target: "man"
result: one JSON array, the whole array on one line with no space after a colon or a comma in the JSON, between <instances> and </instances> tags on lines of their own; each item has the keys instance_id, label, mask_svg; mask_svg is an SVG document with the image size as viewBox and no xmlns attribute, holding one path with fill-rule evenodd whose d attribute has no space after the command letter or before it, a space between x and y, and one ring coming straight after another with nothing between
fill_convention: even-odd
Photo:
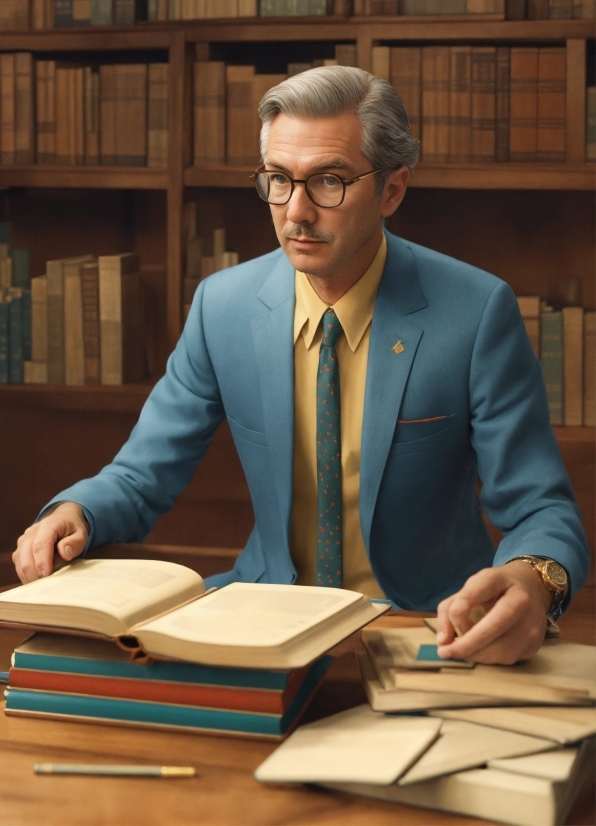
<instances>
[{"instance_id":1,"label":"man","mask_svg":"<svg viewBox=\"0 0 596 826\"><path fill-rule=\"evenodd\" d=\"M51 573L54 551L67 560L105 541L140 541L186 485L221 421L227 417L251 492L256 524L232 572L212 578L210 585L239 580L345 586L390 599L399 608L439 609L439 654L507 664L535 653L544 636L548 612L555 614L585 580L589 555L572 493L550 426L539 362L533 354L509 286L487 273L384 233L382 222L398 208L419 153L400 100L389 84L356 68L326 67L299 74L269 91L261 102L263 166L254 174L259 196L268 201L281 249L209 278L200 285L180 341L128 441L113 462L97 475L61 493L19 540L14 563L23 582ZM483 508L505 535L495 555L474 493L479 475ZM487 614L474 625L470 611L479 605Z\"/></svg>"}]
</instances>

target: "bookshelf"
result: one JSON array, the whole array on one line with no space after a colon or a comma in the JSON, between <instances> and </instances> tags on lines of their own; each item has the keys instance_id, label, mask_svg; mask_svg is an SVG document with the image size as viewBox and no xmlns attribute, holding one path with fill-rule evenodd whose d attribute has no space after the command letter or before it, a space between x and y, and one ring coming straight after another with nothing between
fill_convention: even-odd
<instances>
[{"instance_id":1,"label":"bookshelf","mask_svg":"<svg viewBox=\"0 0 596 826\"><path fill-rule=\"evenodd\" d=\"M589 20L522 20L365 17L319 18L258 18L142 23L134 26L3 33L1 51L29 51L41 59L130 61L157 60L169 62L169 150L167 168L88 166L0 165L0 220L13 220L16 245L39 249L40 261L91 250L103 254L135 248L148 274L161 314L155 330L154 375L144 383L118 387L0 386L0 428L21 433L20 443L0 447L0 462L14 471L41 456L46 463L55 458L72 469L30 475L30 488L17 507L0 502L0 550L7 550L44 501L59 488L97 470L111 458L127 434L181 332L185 257L184 208L188 200L197 200L199 218L210 228L226 225L230 248L239 251L241 261L269 251L276 243L266 205L258 201L248 177L255 166L193 165L193 65L197 55L234 64L256 63L258 72L282 72L289 59L298 60L301 53L330 58L337 43L355 45L357 66L371 71L373 47L381 45L517 45L566 47L566 159L564 163L418 164L405 203L389 223L390 230L489 270L509 281L518 293L551 294L558 275L572 274L581 279L583 307L595 310L593 247L595 166L585 162L585 88L594 60L594 22ZM223 428L206 463L171 513L161 518L149 541L160 543L241 546L251 525L248 494L227 428ZM594 535L594 428L558 427L554 429L578 495L591 543ZM35 219L56 207L69 220L55 223ZM210 471L220 471L225 460L223 482L214 485ZM227 523L225 540L217 535L217 521ZM27 440L22 421L39 432ZM68 429L76 422L77 439L69 440ZM44 272L34 262L32 275Z\"/></svg>"}]
</instances>

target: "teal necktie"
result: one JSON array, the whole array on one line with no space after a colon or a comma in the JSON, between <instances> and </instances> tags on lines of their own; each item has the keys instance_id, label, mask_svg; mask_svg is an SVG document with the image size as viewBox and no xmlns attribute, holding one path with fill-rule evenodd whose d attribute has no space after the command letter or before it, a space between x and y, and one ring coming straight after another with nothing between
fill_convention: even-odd
<instances>
[{"instance_id":1,"label":"teal necktie","mask_svg":"<svg viewBox=\"0 0 596 826\"><path fill-rule=\"evenodd\" d=\"M316 430L318 502L316 586L342 587L343 575L342 548L342 486L340 385L339 368L335 346L337 339L342 332L342 327L334 311L329 308L323 316L323 336L320 348L317 381L317 426Z\"/></svg>"}]
</instances>

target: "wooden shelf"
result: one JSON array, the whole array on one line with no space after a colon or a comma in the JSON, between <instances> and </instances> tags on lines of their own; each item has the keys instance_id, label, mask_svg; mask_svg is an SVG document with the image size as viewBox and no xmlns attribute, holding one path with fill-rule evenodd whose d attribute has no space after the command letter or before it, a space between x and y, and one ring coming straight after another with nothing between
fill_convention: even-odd
<instances>
[{"instance_id":1,"label":"wooden shelf","mask_svg":"<svg viewBox=\"0 0 596 826\"><path fill-rule=\"evenodd\" d=\"M596 184L596 167L592 164L571 165L551 164L520 164L506 163L458 165L454 164L429 165L420 162L411 178L410 186L419 188L474 189L593 190ZM253 188L254 184L249 179L254 167L233 167L225 165L214 166L188 167L184 173L185 186L206 187Z\"/></svg>"},{"instance_id":2,"label":"wooden shelf","mask_svg":"<svg viewBox=\"0 0 596 826\"><path fill-rule=\"evenodd\" d=\"M25 409L38 409L72 411L139 413L153 386L151 382L116 386L95 386L75 387L58 385L5 385L0 387L0 408Z\"/></svg>"},{"instance_id":3,"label":"wooden shelf","mask_svg":"<svg viewBox=\"0 0 596 826\"><path fill-rule=\"evenodd\" d=\"M164 169L137 167L80 166L34 165L26 166L6 165L0 167L0 188L12 186L25 187L56 188L132 189L166 190L168 186L168 171Z\"/></svg>"}]
</instances>

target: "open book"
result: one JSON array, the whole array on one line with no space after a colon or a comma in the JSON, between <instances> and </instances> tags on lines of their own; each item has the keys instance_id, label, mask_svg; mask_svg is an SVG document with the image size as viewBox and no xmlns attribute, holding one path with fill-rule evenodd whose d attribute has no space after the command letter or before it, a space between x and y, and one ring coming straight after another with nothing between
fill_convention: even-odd
<instances>
[{"instance_id":1,"label":"open book","mask_svg":"<svg viewBox=\"0 0 596 826\"><path fill-rule=\"evenodd\" d=\"M210 665L250 668L290 669L303 667L386 610L386 605L373 604L362 594L340 589L309 586L233 583L221 589L206 592L202 578L192 570L170 562L141 560L78 560L50 576L0 594L0 622L20 625L39 630L50 630L112 638L134 658L173 658Z\"/></svg>"}]
</instances>

